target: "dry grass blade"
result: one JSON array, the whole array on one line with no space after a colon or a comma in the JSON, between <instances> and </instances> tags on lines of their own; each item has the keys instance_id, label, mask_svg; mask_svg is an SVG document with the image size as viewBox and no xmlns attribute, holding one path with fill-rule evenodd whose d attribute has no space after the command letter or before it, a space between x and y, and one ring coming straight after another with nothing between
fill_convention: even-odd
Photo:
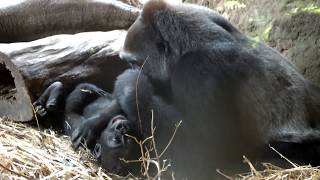
<instances>
[{"instance_id":1,"label":"dry grass blade","mask_svg":"<svg viewBox=\"0 0 320 180\"><path fill-rule=\"evenodd\" d=\"M95 165L92 157L89 152L83 149L77 152L72 149L70 140L68 136L60 136L51 130L39 130L26 124L12 122L8 120L0 119L0 178L3 179L111 179L110 177Z\"/></svg>"},{"instance_id":2,"label":"dry grass blade","mask_svg":"<svg viewBox=\"0 0 320 180\"><path fill-rule=\"evenodd\" d=\"M252 172L248 173L240 174L231 179L248 180L289 180L293 179L298 180L304 180L308 179L313 180L320 179L320 167L302 166L296 166L292 168L287 169L283 169L274 165L267 163L263 163L263 165L265 169L260 171L256 170L256 169L250 161L245 157L244 158L244 162L248 164ZM281 155L282 159L285 156ZM290 163L292 163L291 160Z\"/></svg>"},{"instance_id":3,"label":"dry grass blade","mask_svg":"<svg viewBox=\"0 0 320 180\"><path fill-rule=\"evenodd\" d=\"M8 120L0 119L0 179L86 179L111 179L111 177L100 168L95 165L90 154L84 149L78 152L74 151L71 147L71 143L69 137L65 136L58 136L53 130L38 130L37 127L32 127L26 124L12 122ZM244 161L249 165L251 172L234 176L228 176L218 171L225 179L264 180L293 179L303 180L306 179L320 179L320 168L308 166L295 166L289 169L284 169L267 163L263 164L265 168L261 171L256 170L252 163L246 157ZM144 173L148 173L149 164L155 164L158 169L158 173L154 178L146 174L145 177L151 179L159 179L162 172L166 171L169 165L159 159L165 150L163 150L156 158L149 155L155 149L145 149L144 143L150 142L155 143L152 136L143 141L138 141L136 138L137 143L141 145L143 157L135 162L145 163L145 168ZM178 122L176 128L180 127Z\"/></svg>"}]
</instances>

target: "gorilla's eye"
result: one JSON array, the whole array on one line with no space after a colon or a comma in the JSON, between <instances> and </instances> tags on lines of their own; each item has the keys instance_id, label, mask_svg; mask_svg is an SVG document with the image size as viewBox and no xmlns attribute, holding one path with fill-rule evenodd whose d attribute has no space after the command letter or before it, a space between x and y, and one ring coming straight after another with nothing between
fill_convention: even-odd
<instances>
[{"instance_id":1,"label":"gorilla's eye","mask_svg":"<svg viewBox=\"0 0 320 180\"><path fill-rule=\"evenodd\" d=\"M165 47L163 43L161 42L160 42L156 44L157 48L160 53L164 53L165 51Z\"/></svg>"},{"instance_id":2,"label":"gorilla's eye","mask_svg":"<svg viewBox=\"0 0 320 180\"><path fill-rule=\"evenodd\" d=\"M160 53L164 53L167 54L169 50L168 48L168 44L165 42L160 42L156 43L157 48Z\"/></svg>"}]
</instances>

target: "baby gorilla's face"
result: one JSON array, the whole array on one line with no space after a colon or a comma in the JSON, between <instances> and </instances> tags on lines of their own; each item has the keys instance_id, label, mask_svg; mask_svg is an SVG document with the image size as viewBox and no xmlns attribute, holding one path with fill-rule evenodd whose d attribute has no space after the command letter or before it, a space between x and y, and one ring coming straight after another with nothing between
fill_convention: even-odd
<instances>
[{"instance_id":1,"label":"baby gorilla's face","mask_svg":"<svg viewBox=\"0 0 320 180\"><path fill-rule=\"evenodd\" d=\"M108 172L113 173L119 175L125 175L129 173L135 173L138 169L138 163L126 163L125 160L138 160L140 156L139 155L139 146L132 137L128 136L133 136L134 137L138 135L137 132L138 132L135 124L128 120L122 115L119 115L111 119L107 127L101 135L99 142L96 147L96 153L99 161L104 169Z\"/></svg>"}]
</instances>

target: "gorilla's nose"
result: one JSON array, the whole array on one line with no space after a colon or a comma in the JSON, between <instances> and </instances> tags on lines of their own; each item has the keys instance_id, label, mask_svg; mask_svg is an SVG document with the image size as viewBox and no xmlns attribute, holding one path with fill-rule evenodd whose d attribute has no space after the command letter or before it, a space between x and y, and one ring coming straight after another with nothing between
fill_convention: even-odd
<instances>
[{"instance_id":1,"label":"gorilla's nose","mask_svg":"<svg viewBox=\"0 0 320 180\"><path fill-rule=\"evenodd\" d=\"M118 123L115 128L120 132L122 133L126 133L127 127L125 123L123 122L119 123Z\"/></svg>"},{"instance_id":2,"label":"gorilla's nose","mask_svg":"<svg viewBox=\"0 0 320 180\"><path fill-rule=\"evenodd\" d=\"M123 60L127 61L131 61L135 60L131 54L132 53L127 53L126 51L122 50L121 52L120 50L119 57Z\"/></svg>"},{"instance_id":3,"label":"gorilla's nose","mask_svg":"<svg viewBox=\"0 0 320 180\"><path fill-rule=\"evenodd\" d=\"M139 67L137 59L131 54L129 53L127 53L123 51L122 50L119 54L120 59L121 59L127 62L131 67L132 68L134 69Z\"/></svg>"}]
</instances>

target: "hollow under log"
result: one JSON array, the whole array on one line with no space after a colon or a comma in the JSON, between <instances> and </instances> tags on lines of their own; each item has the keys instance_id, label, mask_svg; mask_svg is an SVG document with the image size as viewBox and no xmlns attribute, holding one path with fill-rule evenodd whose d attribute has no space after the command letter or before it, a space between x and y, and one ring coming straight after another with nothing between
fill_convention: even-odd
<instances>
[{"instance_id":1,"label":"hollow under log","mask_svg":"<svg viewBox=\"0 0 320 180\"><path fill-rule=\"evenodd\" d=\"M93 83L106 90L111 91L116 78L123 70L127 68L127 64L119 59L118 53L123 43L126 32L121 30L106 32L93 32L81 33L73 35L57 35L30 42L5 44L0 44L0 51L5 54L0 54L0 118L5 116L15 121L25 122L32 120L34 116L32 108L32 102L39 97L46 87L53 82L58 80L63 82L66 88L71 88L75 85L81 82L86 82Z\"/></svg>"}]
</instances>

